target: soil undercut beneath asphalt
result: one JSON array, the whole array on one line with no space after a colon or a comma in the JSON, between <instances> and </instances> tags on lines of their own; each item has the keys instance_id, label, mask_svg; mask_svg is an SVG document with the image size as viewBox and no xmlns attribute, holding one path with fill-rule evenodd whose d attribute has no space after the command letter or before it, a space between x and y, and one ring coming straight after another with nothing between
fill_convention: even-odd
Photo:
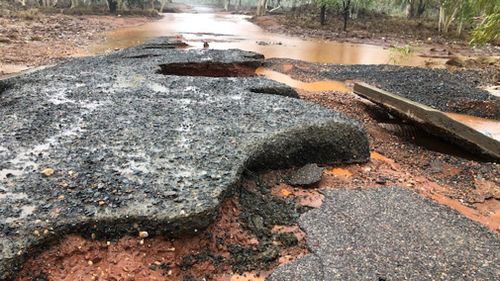
<instances>
[{"instance_id":1,"label":"soil undercut beneath asphalt","mask_svg":"<svg viewBox=\"0 0 500 281\"><path fill-rule=\"evenodd\" d=\"M221 206L216 221L207 229L196 235L177 239L164 237L149 237L149 233L137 229L136 237L128 236L117 239L104 239L93 234L89 237L70 235L54 245L47 245L47 250L32 256L25 264L16 280L168 280L176 281L193 280L262 280L271 273L271 269L294 260L308 253L305 242L305 235L296 224L300 214L311 208L320 206L322 197L317 191L309 191L302 194L275 189L283 180L283 172L272 172L260 174L249 174L236 191Z\"/></svg>"}]
</instances>

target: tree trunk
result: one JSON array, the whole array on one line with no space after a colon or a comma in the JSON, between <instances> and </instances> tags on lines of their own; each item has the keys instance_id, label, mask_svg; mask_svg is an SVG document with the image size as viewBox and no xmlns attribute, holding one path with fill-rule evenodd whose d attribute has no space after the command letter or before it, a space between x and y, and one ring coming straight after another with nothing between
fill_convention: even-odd
<instances>
[{"instance_id":1,"label":"tree trunk","mask_svg":"<svg viewBox=\"0 0 500 281\"><path fill-rule=\"evenodd\" d=\"M230 0L224 0L224 10L227 11L229 10L230 2Z\"/></svg>"},{"instance_id":2,"label":"tree trunk","mask_svg":"<svg viewBox=\"0 0 500 281\"><path fill-rule=\"evenodd\" d=\"M322 26L325 25L326 17L326 6L324 3L322 6L321 4L320 13L320 23Z\"/></svg>"},{"instance_id":3,"label":"tree trunk","mask_svg":"<svg viewBox=\"0 0 500 281\"><path fill-rule=\"evenodd\" d=\"M424 14L426 7L426 5L425 0L420 0L419 3L416 15L417 18L419 18Z\"/></svg>"},{"instance_id":4,"label":"tree trunk","mask_svg":"<svg viewBox=\"0 0 500 281\"><path fill-rule=\"evenodd\" d=\"M71 9L75 8L79 6L79 0L71 0L71 4L70 9ZM45 6L45 2L47 1L42 1L44 4Z\"/></svg>"},{"instance_id":5,"label":"tree trunk","mask_svg":"<svg viewBox=\"0 0 500 281\"><path fill-rule=\"evenodd\" d=\"M117 8L118 4L116 0L107 0L108 5L110 13L115 13L117 12Z\"/></svg>"},{"instance_id":6,"label":"tree trunk","mask_svg":"<svg viewBox=\"0 0 500 281\"><path fill-rule=\"evenodd\" d=\"M413 18L414 18L415 14L414 0L409 0L407 4L406 13L408 19Z\"/></svg>"},{"instance_id":7,"label":"tree trunk","mask_svg":"<svg viewBox=\"0 0 500 281\"><path fill-rule=\"evenodd\" d=\"M159 13L162 13L165 6L169 0L160 0L160 4L161 2Z\"/></svg>"},{"instance_id":8,"label":"tree trunk","mask_svg":"<svg viewBox=\"0 0 500 281\"><path fill-rule=\"evenodd\" d=\"M267 0L259 0L258 2L256 14L258 16L262 16L266 14L267 2Z\"/></svg>"},{"instance_id":9,"label":"tree trunk","mask_svg":"<svg viewBox=\"0 0 500 281\"><path fill-rule=\"evenodd\" d=\"M454 21L457 13L459 9L459 7L446 7L442 4L441 3L439 14L438 28L439 32L444 33L448 33L450 27L452 22Z\"/></svg>"},{"instance_id":10,"label":"tree trunk","mask_svg":"<svg viewBox=\"0 0 500 281\"><path fill-rule=\"evenodd\" d=\"M352 0L343 0L343 16L344 20L343 31L347 31L347 25L350 11L351 1Z\"/></svg>"}]
</instances>

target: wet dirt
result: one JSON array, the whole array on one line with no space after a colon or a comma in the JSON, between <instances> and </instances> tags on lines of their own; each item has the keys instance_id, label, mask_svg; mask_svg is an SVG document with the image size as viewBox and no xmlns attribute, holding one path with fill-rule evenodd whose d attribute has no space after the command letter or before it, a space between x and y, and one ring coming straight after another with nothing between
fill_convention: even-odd
<instances>
[{"instance_id":1,"label":"wet dirt","mask_svg":"<svg viewBox=\"0 0 500 281\"><path fill-rule=\"evenodd\" d=\"M78 55L80 51L90 44L103 39L104 32L121 27L136 26L154 20L153 18L141 17L88 16L73 16L58 14L48 14L38 13L31 19L16 17L8 18L0 16L0 75L18 72L30 67L51 64L63 58Z\"/></svg>"},{"instance_id":2,"label":"wet dirt","mask_svg":"<svg viewBox=\"0 0 500 281\"><path fill-rule=\"evenodd\" d=\"M297 88L300 98L317 103L345 114L364 123L369 135L371 145L373 149L370 163L345 166L326 167L319 188L369 188L381 186L402 186L416 190L425 196L450 207L496 232L500 232L500 164L487 162L455 146L428 134L423 131L392 116L381 108L351 93L341 90L335 85L331 88L320 91L309 91ZM289 79L296 81L310 81L319 78L313 69L304 64L295 64L285 61L281 63L273 62L269 69L280 75L268 76L286 84ZM496 132L498 121L485 119L453 114L454 118L459 118L481 131L491 129ZM273 193L285 197L293 193L293 187L279 186ZM345 87L352 87L352 82L346 80ZM309 193L315 189L307 189Z\"/></svg>"},{"instance_id":3,"label":"wet dirt","mask_svg":"<svg viewBox=\"0 0 500 281\"><path fill-rule=\"evenodd\" d=\"M500 232L499 208L500 204L500 165L496 163L484 162L454 146L424 133L410 134L396 134L387 128L386 124L405 125L382 109L353 94L333 91L313 92L297 90L302 99L314 102L343 113L364 123L369 135L372 150L370 163L344 166L327 167L318 188L372 188L380 186L401 186L417 190L421 194L450 207L496 232ZM302 77L305 81L316 77L312 69L300 68L300 75L295 66L295 79ZM436 144L438 149L433 149L428 143ZM283 69L282 64L272 69ZM294 73L293 69L290 74Z\"/></svg>"},{"instance_id":4,"label":"wet dirt","mask_svg":"<svg viewBox=\"0 0 500 281\"><path fill-rule=\"evenodd\" d=\"M403 47L409 45L413 50L417 49L422 58L433 58L450 59L458 56L464 58L483 56L499 57L500 48L494 45L481 48L469 48L468 43L469 38L454 36L453 32L447 35L440 34L436 28L437 22L428 18L414 19L409 19L401 17L393 17L383 14L361 14L349 21L347 33L342 30L343 22L343 16L331 13L327 15L327 23L322 26L319 22L319 9L313 5L304 5L295 12L291 11L283 13L252 18L252 22L269 32L287 34L291 36L299 36L305 38L314 38L344 42L370 44L388 47ZM432 63L431 59L428 63Z\"/></svg>"},{"instance_id":5,"label":"wet dirt","mask_svg":"<svg viewBox=\"0 0 500 281\"><path fill-rule=\"evenodd\" d=\"M23 269L16 280L194 280L218 280L222 281L237 280L263 280L277 266L294 260L306 254L305 235L297 225L297 219L301 213L314 205L304 201L304 195L300 195L300 188L295 188L296 192L285 197L273 193L274 187L283 178L278 171L265 174L259 175L252 174L242 181L240 189L223 203L215 223L195 236L172 239L165 237L149 237L148 233L137 229L133 236L128 236L114 240L103 240L93 234L89 237L72 235L49 247L44 251L32 256L24 265ZM319 200L314 206L320 206Z\"/></svg>"}]
</instances>

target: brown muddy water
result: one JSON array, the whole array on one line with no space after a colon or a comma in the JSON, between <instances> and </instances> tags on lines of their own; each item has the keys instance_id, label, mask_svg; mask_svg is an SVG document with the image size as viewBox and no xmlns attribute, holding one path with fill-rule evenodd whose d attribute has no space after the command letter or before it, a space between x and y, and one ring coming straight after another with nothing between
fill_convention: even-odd
<instances>
[{"instance_id":1,"label":"brown muddy water","mask_svg":"<svg viewBox=\"0 0 500 281\"><path fill-rule=\"evenodd\" d=\"M312 82L305 82L298 80L296 80L285 74L262 67L258 67L255 74L259 75L264 76L269 79L281 82L293 88L313 92L320 92L333 91L345 93L349 93L353 91L342 82L333 80L324 80Z\"/></svg>"},{"instance_id":2,"label":"brown muddy water","mask_svg":"<svg viewBox=\"0 0 500 281\"><path fill-rule=\"evenodd\" d=\"M119 29L108 34L104 42L95 43L79 55L90 55L138 45L151 38L162 36L182 36L191 48L203 48L203 43L208 41L210 48L218 49L227 49L236 48L261 53L267 58L289 58L318 63L355 64L393 64L417 66L425 66L430 60L436 65L442 65L445 60L424 58L419 56L415 53L406 56L402 56L384 47L365 44L344 43L314 39L308 40L284 35L269 33L247 20L250 16L221 13L171 13L163 15L163 19L140 26Z\"/></svg>"},{"instance_id":3,"label":"brown muddy water","mask_svg":"<svg viewBox=\"0 0 500 281\"><path fill-rule=\"evenodd\" d=\"M452 113L447 113L447 116L468 126L480 132L485 135L498 141L500 141L500 120L493 120L476 117L462 114Z\"/></svg>"}]
</instances>

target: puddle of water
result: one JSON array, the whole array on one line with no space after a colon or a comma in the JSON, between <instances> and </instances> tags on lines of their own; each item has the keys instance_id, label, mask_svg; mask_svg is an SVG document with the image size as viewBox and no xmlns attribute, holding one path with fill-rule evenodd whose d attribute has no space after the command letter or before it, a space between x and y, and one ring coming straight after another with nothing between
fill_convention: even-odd
<instances>
[{"instance_id":1,"label":"puddle of water","mask_svg":"<svg viewBox=\"0 0 500 281\"><path fill-rule=\"evenodd\" d=\"M314 92L336 91L337 92L348 93L352 90L343 83L339 81L330 80L326 80L313 82L305 82L296 80L285 74L267 69L262 67L256 69L256 74L264 76L269 79L283 83L293 88Z\"/></svg>"},{"instance_id":2,"label":"puddle of water","mask_svg":"<svg viewBox=\"0 0 500 281\"><path fill-rule=\"evenodd\" d=\"M500 85L496 85L492 86L486 87L483 89L487 91L491 94L495 96L500 97Z\"/></svg>"},{"instance_id":3,"label":"puddle of water","mask_svg":"<svg viewBox=\"0 0 500 281\"><path fill-rule=\"evenodd\" d=\"M205 13L200 14L190 13L171 13L163 15L163 19L140 26L119 29L108 34L105 41L96 44L83 51L80 55L91 55L113 50L119 48L124 48L138 45L149 39L160 36L171 36L182 35L185 41L194 48L203 48L203 43L208 41L210 48L221 49L228 49L235 48L262 53L268 58L289 58L312 62L346 64L393 64L390 51L380 46L346 43L318 40L306 40L295 37L269 33L247 20L250 16L229 14ZM425 66L426 59L415 54L404 58L396 63L402 65Z\"/></svg>"},{"instance_id":4,"label":"puddle of water","mask_svg":"<svg viewBox=\"0 0 500 281\"><path fill-rule=\"evenodd\" d=\"M476 130L485 135L498 141L500 141L500 120L495 120L487 119L466 115L454 113L446 113L447 116L468 126Z\"/></svg>"}]
</instances>

